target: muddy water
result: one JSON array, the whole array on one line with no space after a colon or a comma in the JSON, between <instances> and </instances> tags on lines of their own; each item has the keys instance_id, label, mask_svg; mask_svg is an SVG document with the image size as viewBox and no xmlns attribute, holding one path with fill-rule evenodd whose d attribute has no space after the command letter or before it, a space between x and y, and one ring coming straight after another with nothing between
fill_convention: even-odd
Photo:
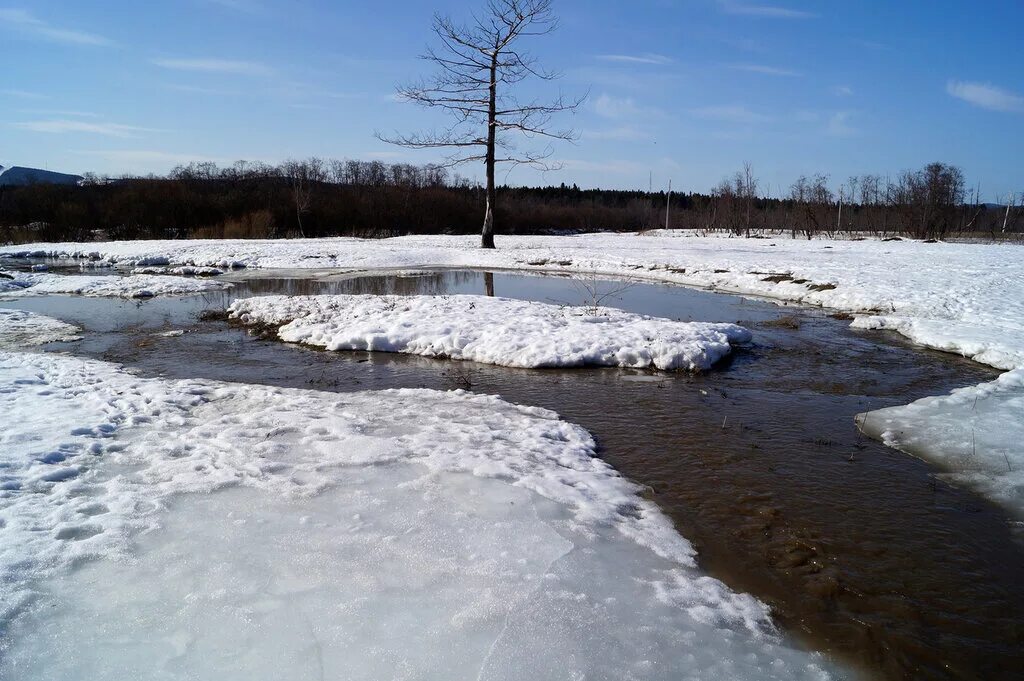
<instances>
[{"instance_id":1,"label":"muddy water","mask_svg":"<svg viewBox=\"0 0 1024 681\"><path fill-rule=\"evenodd\" d=\"M1024 548L1006 513L974 495L934 480L926 464L862 437L854 426L853 415L993 378L995 372L948 355L917 349L884 332L857 332L822 313L670 286L636 285L604 301L616 307L673 318L741 322L754 331L756 341L716 371L697 376L614 369L521 370L376 353L327 353L255 337L222 321L196 319L203 309L223 309L234 297L275 293L483 293L488 284L482 272L454 272L310 279L264 274L241 280L232 291L187 299L160 299L144 302L55 297L1 303L76 322L89 331L86 340L63 349L130 365L149 375L210 378L340 391L397 387L466 388L548 408L589 429L601 443L601 455L625 475L650 487L650 493L698 549L701 566L739 590L751 592L772 605L778 623L810 644L853 662L879 678L1017 679L1024 661ZM613 283L496 274L488 278L497 295L575 304L618 287ZM175 338L155 334L176 328L188 332Z\"/></svg>"}]
</instances>

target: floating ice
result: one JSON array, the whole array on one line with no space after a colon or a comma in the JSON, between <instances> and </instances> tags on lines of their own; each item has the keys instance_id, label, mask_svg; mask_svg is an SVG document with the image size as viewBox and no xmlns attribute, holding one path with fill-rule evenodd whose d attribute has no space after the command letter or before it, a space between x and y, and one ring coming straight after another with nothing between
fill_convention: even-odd
<instances>
[{"instance_id":1,"label":"floating ice","mask_svg":"<svg viewBox=\"0 0 1024 681\"><path fill-rule=\"evenodd\" d=\"M0 495L0 582L5 648L0 660L0 678L34 679L297 678L656 678L827 679L822 658L796 650L773 630L765 605L699 573L690 547L654 505L595 455L589 434L548 412L467 393L403 390L343 395L214 382L141 379L105 363L61 356L0 353L0 413L11 416L0 435L4 487Z\"/></svg>"},{"instance_id":2,"label":"floating ice","mask_svg":"<svg viewBox=\"0 0 1024 681\"><path fill-rule=\"evenodd\" d=\"M246 324L281 325L277 333L282 340L338 350L362 350L395 352L475 361L505 366L529 368L593 365L643 368L705 370L730 352L730 344L750 341L750 332L736 325L676 321L639 315L605 307L574 307L472 295L434 296L384 296L330 295L301 297L273 296L236 300L230 308L231 315Z\"/></svg>"},{"instance_id":3,"label":"floating ice","mask_svg":"<svg viewBox=\"0 0 1024 681\"><path fill-rule=\"evenodd\" d=\"M42 345L47 343L76 341L81 339L81 328L50 317L22 310L0 308L0 349L19 349L30 346Z\"/></svg>"}]
</instances>

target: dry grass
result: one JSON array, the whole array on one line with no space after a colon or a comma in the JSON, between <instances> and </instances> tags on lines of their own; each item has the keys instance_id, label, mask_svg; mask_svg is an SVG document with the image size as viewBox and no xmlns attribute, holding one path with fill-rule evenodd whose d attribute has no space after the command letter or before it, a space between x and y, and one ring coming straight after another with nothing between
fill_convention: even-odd
<instances>
[{"instance_id":1,"label":"dry grass","mask_svg":"<svg viewBox=\"0 0 1024 681\"><path fill-rule=\"evenodd\" d=\"M192 233L193 238L257 239L262 238L273 238L276 234L276 230L271 212L265 209L250 212L239 218L233 218L219 224L195 229Z\"/></svg>"},{"instance_id":2,"label":"dry grass","mask_svg":"<svg viewBox=\"0 0 1024 681\"><path fill-rule=\"evenodd\" d=\"M792 315L787 315L763 322L762 326L795 330L799 329L801 325L799 317Z\"/></svg>"}]
</instances>

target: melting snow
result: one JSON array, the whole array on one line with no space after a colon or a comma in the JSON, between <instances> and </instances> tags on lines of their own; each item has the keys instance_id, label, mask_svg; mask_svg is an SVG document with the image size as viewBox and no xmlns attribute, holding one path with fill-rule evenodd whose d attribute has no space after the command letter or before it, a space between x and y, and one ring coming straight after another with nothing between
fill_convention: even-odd
<instances>
[{"instance_id":1,"label":"melting snow","mask_svg":"<svg viewBox=\"0 0 1024 681\"><path fill-rule=\"evenodd\" d=\"M950 395L923 398L908 405L882 409L858 415L858 424L864 432L894 447L934 462L946 471L945 477L951 481L971 487L1004 504L1019 516L1024 517L1024 379L1024 369L1017 369L1003 374L994 381L953 391Z\"/></svg>"},{"instance_id":2,"label":"melting snow","mask_svg":"<svg viewBox=\"0 0 1024 681\"><path fill-rule=\"evenodd\" d=\"M213 678L582 678L828 678L820 657L795 650L773 629L764 604L730 590L694 567L692 548L637 488L596 457L588 433L548 412L467 393L405 390L343 395L214 382L141 379L107 363L61 356L0 353L0 411L10 420L0 432L0 602L6 641L0 675L26 679Z\"/></svg>"},{"instance_id":3,"label":"melting snow","mask_svg":"<svg viewBox=\"0 0 1024 681\"><path fill-rule=\"evenodd\" d=\"M29 346L35 346L53 342L67 342L81 340L81 328L47 316L26 311L0 308L0 349L19 349Z\"/></svg>"},{"instance_id":4,"label":"melting snow","mask_svg":"<svg viewBox=\"0 0 1024 681\"><path fill-rule=\"evenodd\" d=\"M638 315L611 308L563 306L473 295L433 296L387 296L329 295L300 297L272 296L236 300L230 308L231 315L246 324L282 325L277 333L282 340L338 350L362 350L395 352L474 361L505 366L529 368L593 365L643 368L705 370L730 352L730 344L750 341L750 333L737 325L685 322Z\"/></svg>"},{"instance_id":5,"label":"melting snow","mask_svg":"<svg viewBox=\"0 0 1024 681\"><path fill-rule=\"evenodd\" d=\"M1019 245L865 240L795 240L782 235L761 239L692 236L688 233L659 231L642 234L591 234L571 237L499 236L497 251L479 250L476 236L412 236L377 241L346 238L284 241L208 240L35 244L0 248L0 255L79 257L99 262L224 267L231 266L365 270L374 268L467 267L581 273L664 281L815 305L859 315L853 326L894 330L928 347L960 354L1004 370L1024 369L1024 259ZM1006 438L1024 418L1020 397L1024 397L1024 387L1010 380L1000 389L1000 412L992 428L975 429L972 450L999 452L1008 445L1011 470L1016 457L1024 460L1024 438ZM958 466L965 460L950 458L944 445L931 450L922 430L913 451L946 466ZM934 408L917 411L914 422L937 433L954 414ZM979 480L985 474L972 469L962 480ZM978 489L993 490L992 485L978 483ZM909 437L909 419L903 437Z\"/></svg>"},{"instance_id":6,"label":"melting snow","mask_svg":"<svg viewBox=\"0 0 1024 681\"><path fill-rule=\"evenodd\" d=\"M146 298L161 295L190 295L227 288L230 284L215 281L192 279L174 276L139 274L127 276L70 275L0 271L7 276L0 278L0 295L32 295L63 294L133 298Z\"/></svg>"}]
</instances>

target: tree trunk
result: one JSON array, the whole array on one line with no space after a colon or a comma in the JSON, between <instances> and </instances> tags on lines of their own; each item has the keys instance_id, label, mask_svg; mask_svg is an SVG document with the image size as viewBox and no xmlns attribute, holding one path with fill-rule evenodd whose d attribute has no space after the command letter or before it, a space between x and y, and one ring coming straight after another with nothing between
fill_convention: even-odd
<instances>
[{"instance_id":1,"label":"tree trunk","mask_svg":"<svg viewBox=\"0 0 1024 681\"><path fill-rule=\"evenodd\" d=\"M494 238L494 209L496 196L495 183L495 152L496 130L496 78L498 54L496 50L491 60L490 73L489 96L488 131L486 150L486 207L482 233L481 248L495 249Z\"/></svg>"}]
</instances>

